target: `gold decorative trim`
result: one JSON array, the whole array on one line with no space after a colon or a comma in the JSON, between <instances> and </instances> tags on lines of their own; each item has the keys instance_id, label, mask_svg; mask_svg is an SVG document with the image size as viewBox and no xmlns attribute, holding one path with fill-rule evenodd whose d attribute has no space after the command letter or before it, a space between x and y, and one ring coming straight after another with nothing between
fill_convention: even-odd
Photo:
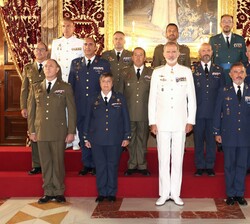
<instances>
[{"instance_id":1,"label":"gold decorative trim","mask_svg":"<svg viewBox=\"0 0 250 224\"><path fill-rule=\"evenodd\" d=\"M104 50L113 49L113 45L112 41L113 37L113 33L118 30L124 31L123 30L123 21L124 17L123 12L123 0L104 0L104 4L105 18L104 22L105 24L105 37L104 48L105 46Z\"/></svg>"},{"instance_id":2,"label":"gold decorative trim","mask_svg":"<svg viewBox=\"0 0 250 224\"><path fill-rule=\"evenodd\" d=\"M58 36L62 34L62 27L61 23L63 20L63 0L59 0L57 1L58 7L58 24L57 22L58 26Z\"/></svg>"},{"instance_id":3,"label":"gold decorative trim","mask_svg":"<svg viewBox=\"0 0 250 224\"><path fill-rule=\"evenodd\" d=\"M5 39L7 43L8 48L8 52L9 51L15 67L18 74L22 81L23 78L22 73L19 66L18 65L18 61L17 63L16 57L12 49L12 46L11 41L8 34L4 20L3 16L2 7L0 7L0 21L2 26ZM4 60L5 62L5 59Z\"/></svg>"}]
</instances>

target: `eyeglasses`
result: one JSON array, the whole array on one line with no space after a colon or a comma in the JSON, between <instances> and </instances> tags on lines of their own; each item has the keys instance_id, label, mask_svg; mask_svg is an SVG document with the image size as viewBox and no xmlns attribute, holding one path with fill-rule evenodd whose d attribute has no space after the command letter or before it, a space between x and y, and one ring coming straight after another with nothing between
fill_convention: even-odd
<instances>
[{"instance_id":1,"label":"eyeglasses","mask_svg":"<svg viewBox=\"0 0 250 224\"><path fill-rule=\"evenodd\" d=\"M44 48L35 48L36 51L41 51L42 52L47 50Z\"/></svg>"}]
</instances>

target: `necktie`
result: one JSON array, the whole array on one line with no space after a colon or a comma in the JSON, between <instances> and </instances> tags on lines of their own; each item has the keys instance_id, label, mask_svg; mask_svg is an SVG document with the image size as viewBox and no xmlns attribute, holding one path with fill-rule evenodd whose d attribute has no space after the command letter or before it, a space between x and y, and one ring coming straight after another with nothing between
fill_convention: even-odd
<instances>
[{"instance_id":1,"label":"necktie","mask_svg":"<svg viewBox=\"0 0 250 224\"><path fill-rule=\"evenodd\" d=\"M41 72L43 68L43 64L40 63L39 66L39 70L38 68L39 74Z\"/></svg>"},{"instance_id":2,"label":"necktie","mask_svg":"<svg viewBox=\"0 0 250 224\"><path fill-rule=\"evenodd\" d=\"M89 69L91 62L90 58L89 60L88 58L87 69Z\"/></svg>"},{"instance_id":3,"label":"necktie","mask_svg":"<svg viewBox=\"0 0 250 224\"><path fill-rule=\"evenodd\" d=\"M208 68L208 65L206 63L205 65L205 74L207 79L209 74Z\"/></svg>"},{"instance_id":4,"label":"necktie","mask_svg":"<svg viewBox=\"0 0 250 224\"><path fill-rule=\"evenodd\" d=\"M106 107L108 103L106 95L104 98L105 102Z\"/></svg>"},{"instance_id":5,"label":"necktie","mask_svg":"<svg viewBox=\"0 0 250 224\"><path fill-rule=\"evenodd\" d=\"M49 95L51 88L51 84L53 83L49 82L48 83L47 92Z\"/></svg>"},{"instance_id":6,"label":"necktie","mask_svg":"<svg viewBox=\"0 0 250 224\"><path fill-rule=\"evenodd\" d=\"M137 71L136 76L137 74L137 78L139 81L140 75L140 68L138 68Z\"/></svg>"},{"instance_id":7,"label":"necktie","mask_svg":"<svg viewBox=\"0 0 250 224\"><path fill-rule=\"evenodd\" d=\"M230 47L229 38L227 35L226 40L228 48Z\"/></svg>"},{"instance_id":8,"label":"necktie","mask_svg":"<svg viewBox=\"0 0 250 224\"><path fill-rule=\"evenodd\" d=\"M117 52L117 59L119 62L120 58L120 52Z\"/></svg>"},{"instance_id":9,"label":"necktie","mask_svg":"<svg viewBox=\"0 0 250 224\"><path fill-rule=\"evenodd\" d=\"M239 103L241 100L242 94L241 96L241 91L240 86L238 86L237 95Z\"/></svg>"}]
</instances>

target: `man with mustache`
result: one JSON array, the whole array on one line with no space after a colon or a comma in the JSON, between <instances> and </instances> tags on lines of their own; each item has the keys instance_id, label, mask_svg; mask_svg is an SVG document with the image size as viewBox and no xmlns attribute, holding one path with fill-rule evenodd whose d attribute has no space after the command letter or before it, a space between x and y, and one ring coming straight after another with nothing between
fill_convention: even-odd
<instances>
[{"instance_id":1,"label":"man with mustache","mask_svg":"<svg viewBox=\"0 0 250 224\"><path fill-rule=\"evenodd\" d=\"M226 83L228 84L232 82L230 77L229 75L229 71L232 64L236 62L240 62L244 63L247 62L245 41L243 37L234 33L231 31L233 27L233 18L231 15L225 14L221 16L221 21L220 25L222 30L222 33L216 35L210 38L209 44L210 43L211 44L213 52L213 61L214 63L219 65L223 68L225 73Z\"/></svg>"},{"instance_id":2,"label":"man with mustache","mask_svg":"<svg viewBox=\"0 0 250 224\"><path fill-rule=\"evenodd\" d=\"M166 28L166 31L165 35L168 43L168 41L174 42L178 44L180 55L179 53L178 59L178 63L185 66L190 67L191 63L190 54L190 49L185 45L179 45L177 42L177 40L179 36L178 26L174 23L169 23ZM158 66L164 65L166 64L166 60L164 56L163 55L163 50L164 46L165 45L161 44L157 46L156 47L154 51L152 66L154 67L154 68Z\"/></svg>"},{"instance_id":3,"label":"man with mustache","mask_svg":"<svg viewBox=\"0 0 250 224\"><path fill-rule=\"evenodd\" d=\"M195 89L193 81L192 73L190 69L177 63L179 52L178 44L174 42L168 42L164 47L164 54L167 64L154 70L152 76L150 89L148 110L149 114L149 124L151 127L151 132L157 137L159 168L159 193L160 197L156 202L156 206L162 206L170 199L174 201L176 205L182 206L184 203L180 197L182 177L182 168L186 133L191 132L194 124L195 124L196 104Z\"/></svg>"},{"instance_id":4,"label":"man with mustache","mask_svg":"<svg viewBox=\"0 0 250 224\"><path fill-rule=\"evenodd\" d=\"M225 80L223 70L221 67L211 62L211 58L213 52L210 44L204 42L199 49L199 54L201 61L193 64L191 68L192 70L196 92L197 106L196 120L194 128L194 135L195 157L195 164L197 169L194 176L201 176L205 171L208 176L215 176L214 166L216 155L216 143L214 139L213 132L213 116L218 90L225 85Z\"/></svg>"},{"instance_id":5,"label":"man with mustache","mask_svg":"<svg viewBox=\"0 0 250 224\"><path fill-rule=\"evenodd\" d=\"M217 99L214 116L213 128L216 141L222 144L224 153L224 169L226 185L226 191L227 197L226 201L227 205L233 205L236 201L240 205L247 205L247 202L244 198L245 184L245 179L247 168L248 155L250 151L250 140L249 136L250 118L250 89L248 84L244 82L246 75L246 71L243 64L238 62L233 64L229 74L233 82L225 87L220 89Z\"/></svg>"}]
</instances>

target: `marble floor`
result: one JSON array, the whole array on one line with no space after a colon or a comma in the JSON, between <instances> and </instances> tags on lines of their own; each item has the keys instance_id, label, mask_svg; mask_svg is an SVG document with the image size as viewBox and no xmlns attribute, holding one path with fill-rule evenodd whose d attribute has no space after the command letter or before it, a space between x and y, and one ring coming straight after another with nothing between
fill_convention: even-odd
<instances>
[{"instance_id":1,"label":"marble floor","mask_svg":"<svg viewBox=\"0 0 250 224\"><path fill-rule=\"evenodd\" d=\"M220 224L224 223L229 224L245 224L250 223L250 205L242 207L237 204L231 206L227 206L223 199L194 199L184 198L185 205L181 207L176 205L171 201L167 202L164 206L155 206L156 198L119 198L114 203L106 201L100 203L96 203L94 198L67 197L67 202L63 204L59 204L55 202L50 202L42 205L37 203L37 198L16 198L0 199L0 224L13 224L17 223L24 224L118 224L179 224ZM250 198L247 202L250 204Z\"/></svg>"}]
</instances>

